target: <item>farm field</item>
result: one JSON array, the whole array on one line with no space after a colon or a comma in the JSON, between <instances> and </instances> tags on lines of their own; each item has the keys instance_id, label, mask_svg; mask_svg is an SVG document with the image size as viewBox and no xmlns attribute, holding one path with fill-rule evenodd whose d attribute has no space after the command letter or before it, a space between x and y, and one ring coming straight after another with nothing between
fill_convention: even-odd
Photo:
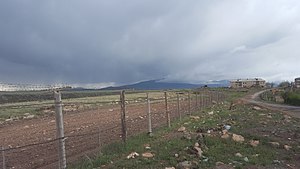
<instances>
[{"instance_id":1,"label":"farm field","mask_svg":"<svg viewBox=\"0 0 300 169\"><path fill-rule=\"evenodd\" d=\"M0 92L1 99L0 110L0 123L6 120L9 121L13 120L17 120L29 117L38 116L43 116L52 115L54 112L54 107L53 92L47 91L42 92ZM108 105L119 104L120 96L120 91L95 91L94 93L91 91L73 91L75 92L67 91L62 91L62 97L64 104L64 112L70 112L87 110ZM126 95L128 102L138 102L146 100L146 93L141 91L137 92L129 91ZM151 99L160 99L164 97L162 92L155 91L151 91L150 95ZM24 101L26 98L33 101Z\"/></svg>"},{"instance_id":2,"label":"farm field","mask_svg":"<svg viewBox=\"0 0 300 169\"><path fill-rule=\"evenodd\" d=\"M68 162L70 164L87 155L97 153L101 148L104 145L121 140L120 110L120 106L118 102L119 95L112 95L110 96L101 96L71 99L63 99L64 110L64 122L66 141L66 150ZM56 139L56 129L54 112L48 112L32 118L18 119L14 119L10 121L4 121L0 126L0 131L1 145L5 150L5 164L7 168L57 168L58 156L58 142ZM128 131L128 136L132 136L147 131L147 121L146 119L147 105L145 101L146 97L146 93L130 93L126 95L126 118ZM151 106L153 126L154 129L167 123L165 111L164 92L152 92L148 95L151 99ZM172 121L176 119L179 115L177 109L178 107L176 103L176 92L168 92L168 105ZM184 115L188 113L188 109L186 95L182 95L180 101L180 112ZM66 111L67 106L77 103L81 105L94 105L86 109L78 109L70 111ZM199 110L200 106L200 99L196 100L193 95L191 98L191 111ZM21 106L25 105L32 106L40 105L37 101L29 102L14 103L13 106L20 106L19 112L22 113ZM41 106L54 106L52 101L42 101ZM205 95L204 99L206 106L209 106L209 98Z\"/></svg>"}]
</instances>

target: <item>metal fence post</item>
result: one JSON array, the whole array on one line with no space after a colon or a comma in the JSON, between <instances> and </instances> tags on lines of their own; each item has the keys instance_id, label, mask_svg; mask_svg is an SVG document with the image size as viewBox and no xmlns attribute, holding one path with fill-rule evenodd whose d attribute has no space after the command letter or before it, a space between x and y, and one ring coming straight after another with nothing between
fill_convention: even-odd
<instances>
[{"instance_id":1,"label":"metal fence post","mask_svg":"<svg viewBox=\"0 0 300 169\"><path fill-rule=\"evenodd\" d=\"M191 103L190 92L188 92L188 109L190 116L191 114Z\"/></svg>"},{"instance_id":2,"label":"metal fence post","mask_svg":"<svg viewBox=\"0 0 300 169\"><path fill-rule=\"evenodd\" d=\"M204 108L204 97L202 92L201 94L201 110L205 109Z\"/></svg>"},{"instance_id":3,"label":"metal fence post","mask_svg":"<svg viewBox=\"0 0 300 169\"><path fill-rule=\"evenodd\" d=\"M198 93L197 92L195 93L196 97L196 110L198 110Z\"/></svg>"},{"instance_id":4,"label":"metal fence post","mask_svg":"<svg viewBox=\"0 0 300 169\"><path fill-rule=\"evenodd\" d=\"M180 100L178 92L177 95L177 113L179 114L180 122L182 119L180 108Z\"/></svg>"},{"instance_id":5,"label":"metal fence post","mask_svg":"<svg viewBox=\"0 0 300 169\"><path fill-rule=\"evenodd\" d=\"M2 145L1 151L2 149L2 159L3 165L3 169L6 169L6 165L5 154L5 149Z\"/></svg>"},{"instance_id":6,"label":"metal fence post","mask_svg":"<svg viewBox=\"0 0 300 169\"><path fill-rule=\"evenodd\" d=\"M123 89L120 94L120 98L121 112L121 117L122 133L122 138L123 142L126 142L127 136L126 120L126 114L125 99L125 92Z\"/></svg>"},{"instance_id":7,"label":"metal fence post","mask_svg":"<svg viewBox=\"0 0 300 169\"><path fill-rule=\"evenodd\" d=\"M170 117L170 113L168 109L168 103L167 92L164 92L165 100L165 109L167 118L167 122L169 129L171 126Z\"/></svg>"},{"instance_id":8,"label":"metal fence post","mask_svg":"<svg viewBox=\"0 0 300 169\"><path fill-rule=\"evenodd\" d=\"M148 133L150 136L152 132L152 128L151 113L151 109L150 105L151 103L150 102L149 93L147 93L147 101L148 115Z\"/></svg>"},{"instance_id":9,"label":"metal fence post","mask_svg":"<svg viewBox=\"0 0 300 169\"><path fill-rule=\"evenodd\" d=\"M61 95L60 91L54 91L55 103L56 120L57 136L57 137L59 141L59 168L61 169L65 169L66 167L66 161L65 146L64 129L63 119L62 110L62 106Z\"/></svg>"},{"instance_id":10,"label":"metal fence post","mask_svg":"<svg viewBox=\"0 0 300 169\"><path fill-rule=\"evenodd\" d=\"M98 127L98 128L98 146L101 147L101 133L100 135L101 131L100 127Z\"/></svg>"}]
</instances>

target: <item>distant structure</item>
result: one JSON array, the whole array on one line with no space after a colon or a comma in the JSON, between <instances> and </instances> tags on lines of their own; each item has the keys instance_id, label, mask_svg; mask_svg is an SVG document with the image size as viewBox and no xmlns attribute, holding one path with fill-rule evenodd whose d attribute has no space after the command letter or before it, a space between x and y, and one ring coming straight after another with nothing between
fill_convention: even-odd
<instances>
[{"instance_id":1,"label":"distant structure","mask_svg":"<svg viewBox=\"0 0 300 169\"><path fill-rule=\"evenodd\" d=\"M294 84L295 88L300 88L300 77L298 78L296 78Z\"/></svg>"},{"instance_id":2,"label":"distant structure","mask_svg":"<svg viewBox=\"0 0 300 169\"><path fill-rule=\"evenodd\" d=\"M262 88L266 87L266 81L260 78L256 78L252 79L239 79L230 81L230 87L233 88L243 88L260 87L264 87Z\"/></svg>"},{"instance_id":3,"label":"distant structure","mask_svg":"<svg viewBox=\"0 0 300 169\"><path fill-rule=\"evenodd\" d=\"M26 84L12 84L0 83L0 91L42 91L56 89L70 88L69 86L61 84L53 85L42 85Z\"/></svg>"}]
</instances>

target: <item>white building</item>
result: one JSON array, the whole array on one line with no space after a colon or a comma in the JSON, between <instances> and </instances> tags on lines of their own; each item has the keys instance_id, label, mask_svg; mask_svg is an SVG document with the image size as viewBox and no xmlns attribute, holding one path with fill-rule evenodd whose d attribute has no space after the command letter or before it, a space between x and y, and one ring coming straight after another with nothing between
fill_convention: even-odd
<instances>
[{"instance_id":1,"label":"white building","mask_svg":"<svg viewBox=\"0 0 300 169\"><path fill-rule=\"evenodd\" d=\"M243 88L260 87L265 87L266 85L266 81L260 78L255 78L253 79L239 79L230 81L230 87L233 88Z\"/></svg>"}]
</instances>

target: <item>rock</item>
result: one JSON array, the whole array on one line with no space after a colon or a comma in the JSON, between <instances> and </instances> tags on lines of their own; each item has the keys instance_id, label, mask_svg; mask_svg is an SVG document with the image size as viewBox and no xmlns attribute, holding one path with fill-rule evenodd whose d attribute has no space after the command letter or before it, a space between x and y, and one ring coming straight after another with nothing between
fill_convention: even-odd
<instances>
[{"instance_id":1,"label":"rock","mask_svg":"<svg viewBox=\"0 0 300 169\"><path fill-rule=\"evenodd\" d=\"M31 114L29 113L25 113L24 116L29 116Z\"/></svg>"},{"instance_id":2,"label":"rock","mask_svg":"<svg viewBox=\"0 0 300 169\"><path fill-rule=\"evenodd\" d=\"M182 126L176 131L181 132L187 131L186 130L186 128L184 126Z\"/></svg>"},{"instance_id":3,"label":"rock","mask_svg":"<svg viewBox=\"0 0 300 169\"><path fill-rule=\"evenodd\" d=\"M245 162L249 162L249 161L248 157L245 157L244 160Z\"/></svg>"},{"instance_id":4,"label":"rock","mask_svg":"<svg viewBox=\"0 0 300 169\"><path fill-rule=\"evenodd\" d=\"M113 109L109 109L109 112L113 112L115 110Z\"/></svg>"},{"instance_id":5,"label":"rock","mask_svg":"<svg viewBox=\"0 0 300 169\"><path fill-rule=\"evenodd\" d=\"M256 110L261 110L261 108L257 106L255 106L251 109Z\"/></svg>"},{"instance_id":6,"label":"rock","mask_svg":"<svg viewBox=\"0 0 300 169\"><path fill-rule=\"evenodd\" d=\"M250 143L251 146L256 147L257 147L260 142L258 141L260 140L251 140Z\"/></svg>"},{"instance_id":7,"label":"rock","mask_svg":"<svg viewBox=\"0 0 300 169\"><path fill-rule=\"evenodd\" d=\"M209 114L207 115L213 115L215 113L212 111L207 113Z\"/></svg>"},{"instance_id":8,"label":"rock","mask_svg":"<svg viewBox=\"0 0 300 169\"><path fill-rule=\"evenodd\" d=\"M153 158L154 156L155 155L149 152L146 152L142 154L142 157L149 158Z\"/></svg>"},{"instance_id":9,"label":"rock","mask_svg":"<svg viewBox=\"0 0 300 169\"><path fill-rule=\"evenodd\" d=\"M230 138L229 134L225 133L227 134L223 134L221 137L222 139L226 139Z\"/></svg>"},{"instance_id":10,"label":"rock","mask_svg":"<svg viewBox=\"0 0 300 169\"><path fill-rule=\"evenodd\" d=\"M232 139L237 142L241 142L240 143L244 142L244 140L245 140L243 136L237 134L233 134Z\"/></svg>"},{"instance_id":11,"label":"rock","mask_svg":"<svg viewBox=\"0 0 300 169\"><path fill-rule=\"evenodd\" d=\"M189 140L193 139L192 138L191 134L187 132L184 132L183 138Z\"/></svg>"},{"instance_id":12,"label":"rock","mask_svg":"<svg viewBox=\"0 0 300 169\"><path fill-rule=\"evenodd\" d=\"M190 116L190 118L195 120L199 120L201 118L198 116Z\"/></svg>"},{"instance_id":13,"label":"rock","mask_svg":"<svg viewBox=\"0 0 300 169\"><path fill-rule=\"evenodd\" d=\"M185 161L178 163L177 166L178 169L190 169L192 167L192 163L189 161Z\"/></svg>"},{"instance_id":14,"label":"rock","mask_svg":"<svg viewBox=\"0 0 300 169\"><path fill-rule=\"evenodd\" d=\"M280 145L278 142L269 142L272 146L277 147L281 146Z\"/></svg>"},{"instance_id":15,"label":"rock","mask_svg":"<svg viewBox=\"0 0 300 169\"><path fill-rule=\"evenodd\" d=\"M241 153L236 153L235 156L238 157L243 157Z\"/></svg>"},{"instance_id":16,"label":"rock","mask_svg":"<svg viewBox=\"0 0 300 169\"><path fill-rule=\"evenodd\" d=\"M219 161L217 163L216 161L216 166L224 165L224 163Z\"/></svg>"},{"instance_id":17,"label":"rock","mask_svg":"<svg viewBox=\"0 0 300 169\"><path fill-rule=\"evenodd\" d=\"M197 155L198 157L202 157L202 153L203 153L202 149L198 147L194 147L195 151L196 149Z\"/></svg>"},{"instance_id":18,"label":"rock","mask_svg":"<svg viewBox=\"0 0 300 169\"><path fill-rule=\"evenodd\" d=\"M26 116L27 119L31 119L35 117L35 115L30 115Z\"/></svg>"},{"instance_id":19,"label":"rock","mask_svg":"<svg viewBox=\"0 0 300 169\"><path fill-rule=\"evenodd\" d=\"M5 122L9 122L13 121L13 119L6 119Z\"/></svg>"},{"instance_id":20,"label":"rock","mask_svg":"<svg viewBox=\"0 0 300 169\"><path fill-rule=\"evenodd\" d=\"M222 130L222 134L225 135L223 134L228 134L228 130L224 129L226 130Z\"/></svg>"},{"instance_id":21,"label":"rock","mask_svg":"<svg viewBox=\"0 0 300 169\"><path fill-rule=\"evenodd\" d=\"M174 154L174 155L177 159L179 156L178 154Z\"/></svg>"},{"instance_id":22,"label":"rock","mask_svg":"<svg viewBox=\"0 0 300 169\"><path fill-rule=\"evenodd\" d=\"M30 127L27 125L23 127L25 128L23 129L26 129Z\"/></svg>"},{"instance_id":23,"label":"rock","mask_svg":"<svg viewBox=\"0 0 300 169\"><path fill-rule=\"evenodd\" d=\"M133 158L134 160L134 158L139 156L140 155L136 152L134 152L130 153L127 157L127 159L129 159Z\"/></svg>"},{"instance_id":24,"label":"rock","mask_svg":"<svg viewBox=\"0 0 300 169\"><path fill-rule=\"evenodd\" d=\"M200 147L199 143L197 141L194 145L194 147Z\"/></svg>"},{"instance_id":25,"label":"rock","mask_svg":"<svg viewBox=\"0 0 300 169\"><path fill-rule=\"evenodd\" d=\"M165 169L177 169L174 167L165 167Z\"/></svg>"},{"instance_id":26,"label":"rock","mask_svg":"<svg viewBox=\"0 0 300 169\"><path fill-rule=\"evenodd\" d=\"M288 151L292 148L292 146L286 145L284 145L284 149Z\"/></svg>"}]
</instances>

